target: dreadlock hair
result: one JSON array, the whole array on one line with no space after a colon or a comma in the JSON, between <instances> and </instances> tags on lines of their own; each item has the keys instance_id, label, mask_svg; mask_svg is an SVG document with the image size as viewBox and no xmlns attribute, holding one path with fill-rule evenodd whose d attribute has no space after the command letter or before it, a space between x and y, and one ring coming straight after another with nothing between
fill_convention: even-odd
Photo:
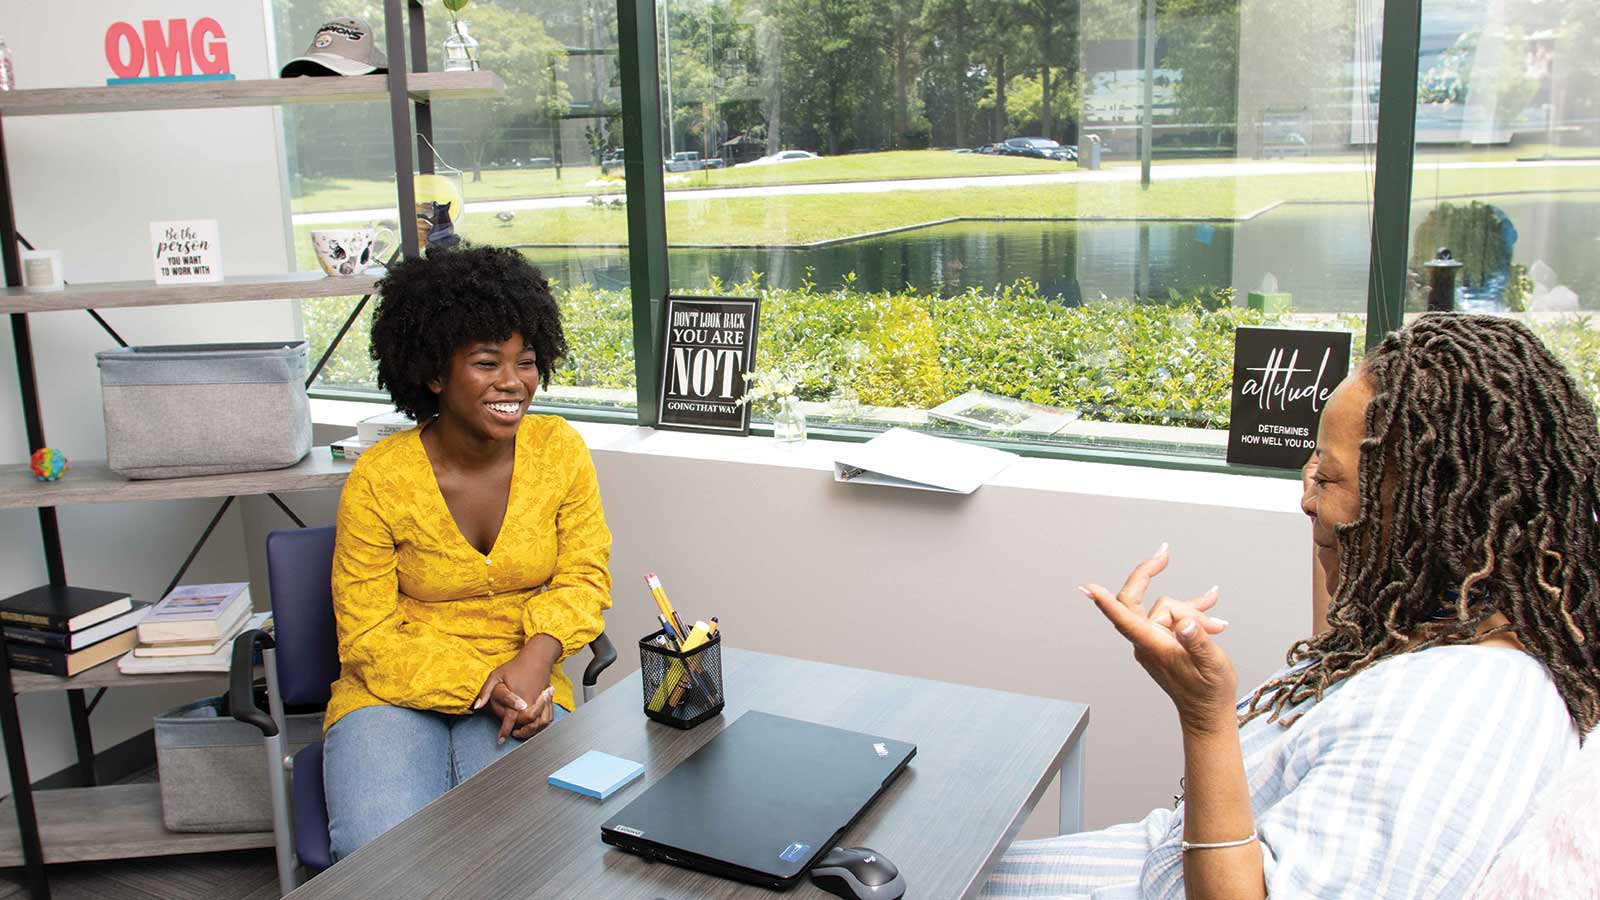
<instances>
[{"instance_id":1,"label":"dreadlock hair","mask_svg":"<svg viewBox=\"0 0 1600 900\"><path fill-rule=\"evenodd\" d=\"M377 288L381 299L372 320L370 355L377 363L377 385L388 391L397 410L420 422L439 414L438 398L427 385L447 370L454 351L476 341L500 342L519 332L533 352L542 385L548 386L552 374L568 353L559 308L541 271L514 249L463 244L453 249L431 249L426 257L408 259L391 266Z\"/></svg>"},{"instance_id":2,"label":"dreadlock hair","mask_svg":"<svg viewBox=\"0 0 1600 900\"><path fill-rule=\"evenodd\" d=\"M1338 527L1340 582L1328 612L1328 630L1289 649L1290 671L1257 689L1241 717L1241 724L1267 711L1286 728L1296 717L1283 714L1306 699L1320 700L1327 688L1391 656L1442 645L1474 643L1483 624L1498 611L1510 622L1489 632L1511 631L1548 671L1582 735L1600 720L1600 671L1595 657L1600 635L1596 604L1600 596L1600 433L1593 405L1559 362L1527 327L1504 317L1432 313L1384 339L1361 369L1373 388L1359 466L1360 512L1356 520Z\"/></svg>"}]
</instances>

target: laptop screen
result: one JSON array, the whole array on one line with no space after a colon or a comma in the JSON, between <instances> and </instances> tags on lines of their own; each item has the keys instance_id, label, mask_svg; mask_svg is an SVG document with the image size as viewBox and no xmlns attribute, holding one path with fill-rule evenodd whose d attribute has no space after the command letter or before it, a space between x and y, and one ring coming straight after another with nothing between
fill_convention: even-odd
<instances>
[{"instance_id":1,"label":"laptop screen","mask_svg":"<svg viewBox=\"0 0 1600 900\"><path fill-rule=\"evenodd\" d=\"M717 735L602 826L603 840L627 850L715 874L765 883L798 880L917 752L911 744L751 710Z\"/></svg>"}]
</instances>

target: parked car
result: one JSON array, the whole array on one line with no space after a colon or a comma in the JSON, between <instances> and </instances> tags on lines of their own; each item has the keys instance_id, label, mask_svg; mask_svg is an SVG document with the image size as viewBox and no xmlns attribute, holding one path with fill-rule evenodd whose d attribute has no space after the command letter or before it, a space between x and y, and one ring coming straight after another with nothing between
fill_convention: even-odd
<instances>
[{"instance_id":1,"label":"parked car","mask_svg":"<svg viewBox=\"0 0 1600 900\"><path fill-rule=\"evenodd\" d=\"M625 166L625 156L622 148L608 148L603 152L600 165L602 174L606 174Z\"/></svg>"},{"instance_id":2,"label":"parked car","mask_svg":"<svg viewBox=\"0 0 1600 900\"><path fill-rule=\"evenodd\" d=\"M997 145L998 152L1004 155L1008 155L1065 161L1073 161L1078 157L1075 150L1061 145L1053 139L1036 138L1011 138Z\"/></svg>"},{"instance_id":3,"label":"parked car","mask_svg":"<svg viewBox=\"0 0 1600 900\"><path fill-rule=\"evenodd\" d=\"M1310 156L1311 150L1308 141L1303 134L1296 132L1290 132L1280 136L1275 140L1265 142L1260 150L1263 157L1282 156Z\"/></svg>"},{"instance_id":4,"label":"parked car","mask_svg":"<svg viewBox=\"0 0 1600 900\"><path fill-rule=\"evenodd\" d=\"M996 143L990 143L977 146L972 152L981 154L994 155L999 153L1000 144Z\"/></svg>"},{"instance_id":5,"label":"parked car","mask_svg":"<svg viewBox=\"0 0 1600 900\"><path fill-rule=\"evenodd\" d=\"M739 164L743 166L759 166L794 162L804 160L822 158L816 154L800 150L790 150L759 158L747 163Z\"/></svg>"},{"instance_id":6,"label":"parked car","mask_svg":"<svg viewBox=\"0 0 1600 900\"><path fill-rule=\"evenodd\" d=\"M682 172L697 171L706 167L698 151L678 151L673 154L672 158L665 163L665 169L669 172Z\"/></svg>"}]
</instances>

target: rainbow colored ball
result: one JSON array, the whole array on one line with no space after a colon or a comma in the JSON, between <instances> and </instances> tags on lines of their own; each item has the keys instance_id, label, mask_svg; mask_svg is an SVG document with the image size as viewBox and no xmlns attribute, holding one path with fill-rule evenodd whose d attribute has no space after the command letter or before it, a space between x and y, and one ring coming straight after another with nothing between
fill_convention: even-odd
<instances>
[{"instance_id":1,"label":"rainbow colored ball","mask_svg":"<svg viewBox=\"0 0 1600 900\"><path fill-rule=\"evenodd\" d=\"M46 447L33 453L30 462L30 469L39 481L52 482L57 481L68 470L69 465L67 457L57 449Z\"/></svg>"}]
</instances>

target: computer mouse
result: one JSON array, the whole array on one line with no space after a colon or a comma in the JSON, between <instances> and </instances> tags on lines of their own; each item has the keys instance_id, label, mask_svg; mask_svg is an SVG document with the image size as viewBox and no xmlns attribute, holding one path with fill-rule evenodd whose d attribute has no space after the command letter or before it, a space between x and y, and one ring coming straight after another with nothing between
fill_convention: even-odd
<instances>
[{"instance_id":1,"label":"computer mouse","mask_svg":"<svg viewBox=\"0 0 1600 900\"><path fill-rule=\"evenodd\" d=\"M810 872L811 880L820 888L849 900L897 900L905 895L906 883L893 863L872 849L864 847L832 849Z\"/></svg>"}]
</instances>

